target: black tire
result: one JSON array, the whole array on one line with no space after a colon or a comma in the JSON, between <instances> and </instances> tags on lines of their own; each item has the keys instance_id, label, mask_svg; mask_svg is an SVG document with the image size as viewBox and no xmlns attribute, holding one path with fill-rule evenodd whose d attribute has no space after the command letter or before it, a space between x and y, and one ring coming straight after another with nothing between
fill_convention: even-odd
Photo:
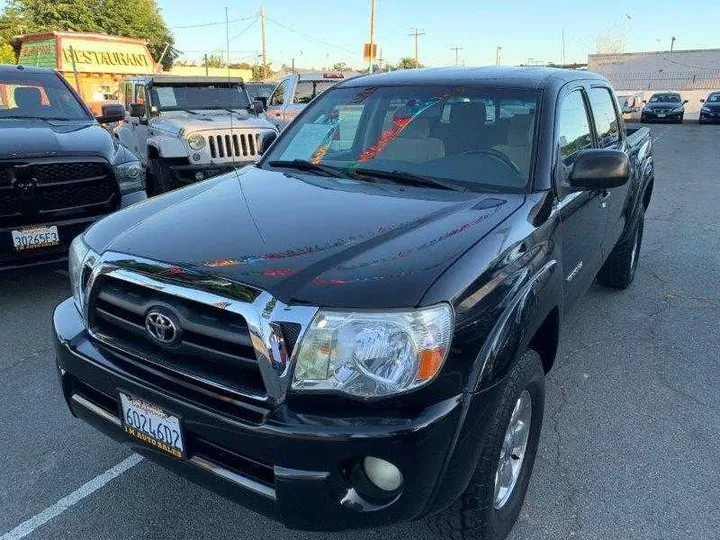
<instances>
[{"instance_id":1,"label":"black tire","mask_svg":"<svg viewBox=\"0 0 720 540\"><path fill-rule=\"evenodd\" d=\"M427 518L429 528L439 540L502 540L509 534L517 519L523 504L533 467L541 430L544 407L544 373L540 357L536 351L526 350L515 363L507 379L487 437L482 448L474 474L465 492L447 509ZM507 499L500 508L495 508L495 476L506 431L516 403L525 390L530 394L531 406L530 429L525 454L517 480Z\"/></svg>"},{"instance_id":2,"label":"black tire","mask_svg":"<svg viewBox=\"0 0 720 540\"><path fill-rule=\"evenodd\" d=\"M603 285L611 288L620 289L624 289L628 288L635 278L642 242L644 227L644 214L642 211L631 235L617 243L613 250L598 274L597 279Z\"/></svg>"},{"instance_id":3,"label":"black tire","mask_svg":"<svg viewBox=\"0 0 720 540\"><path fill-rule=\"evenodd\" d=\"M684 120L684 116L682 115L678 118L677 122L678 124L682 124Z\"/></svg>"},{"instance_id":4,"label":"black tire","mask_svg":"<svg viewBox=\"0 0 720 540\"><path fill-rule=\"evenodd\" d=\"M162 159L154 158L148 160L148 167L149 171L147 186L148 194L152 196L157 195L171 191L179 187L173 178L171 171Z\"/></svg>"}]
</instances>

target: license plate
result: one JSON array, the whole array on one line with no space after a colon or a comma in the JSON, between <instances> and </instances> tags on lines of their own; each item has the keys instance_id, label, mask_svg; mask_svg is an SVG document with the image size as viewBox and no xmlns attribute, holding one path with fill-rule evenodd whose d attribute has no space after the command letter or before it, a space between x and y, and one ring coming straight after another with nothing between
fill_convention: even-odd
<instances>
[{"instance_id":1,"label":"license plate","mask_svg":"<svg viewBox=\"0 0 720 540\"><path fill-rule=\"evenodd\" d=\"M658 118L665 118L666 116L666 114L664 113L658 113Z\"/></svg>"},{"instance_id":2,"label":"license plate","mask_svg":"<svg viewBox=\"0 0 720 540\"><path fill-rule=\"evenodd\" d=\"M34 227L11 231L14 247L16 251L24 251L60 245L60 239L57 226L43 226L41 227Z\"/></svg>"},{"instance_id":3,"label":"license plate","mask_svg":"<svg viewBox=\"0 0 720 540\"><path fill-rule=\"evenodd\" d=\"M185 458L185 453L180 418L169 414L159 407L140 399L125 394L119 393L122 412L122 425L125 432L151 446L177 458Z\"/></svg>"}]
</instances>

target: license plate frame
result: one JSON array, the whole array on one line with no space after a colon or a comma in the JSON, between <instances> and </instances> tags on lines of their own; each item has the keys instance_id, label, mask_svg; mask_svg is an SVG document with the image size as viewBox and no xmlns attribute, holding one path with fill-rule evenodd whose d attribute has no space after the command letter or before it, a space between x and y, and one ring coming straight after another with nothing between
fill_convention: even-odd
<instances>
[{"instance_id":1,"label":"license plate frame","mask_svg":"<svg viewBox=\"0 0 720 540\"><path fill-rule=\"evenodd\" d=\"M658 113L658 118L665 118L666 116L666 114L664 113Z\"/></svg>"},{"instance_id":2,"label":"license plate frame","mask_svg":"<svg viewBox=\"0 0 720 540\"><path fill-rule=\"evenodd\" d=\"M186 459L186 445L181 416L175 415L156 404L145 399L137 397L120 389L117 399L121 418L121 424L123 431L135 439L139 440L166 455L179 459ZM133 413L129 417L127 413Z\"/></svg>"},{"instance_id":3,"label":"license plate frame","mask_svg":"<svg viewBox=\"0 0 720 540\"><path fill-rule=\"evenodd\" d=\"M13 230L10 233L14 248L16 252L22 252L38 250L46 248L59 246L61 242L59 230L57 225L36 225Z\"/></svg>"}]
</instances>

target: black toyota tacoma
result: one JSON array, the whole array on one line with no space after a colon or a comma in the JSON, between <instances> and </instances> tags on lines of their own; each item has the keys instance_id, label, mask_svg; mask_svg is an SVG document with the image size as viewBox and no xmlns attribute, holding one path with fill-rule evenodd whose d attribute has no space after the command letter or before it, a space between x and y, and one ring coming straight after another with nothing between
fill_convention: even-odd
<instances>
[{"instance_id":1,"label":"black toyota tacoma","mask_svg":"<svg viewBox=\"0 0 720 540\"><path fill-rule=\"evenodd\" d=\"M643 216L653 189L651 142L647 128L626 132L609 82L592 73L533 68L411 70L362 77L342 82L314 100L274 143L274 134L261 139L262 159L254 166L167 194L107 217L74 241L70 266L73 297L58 305L54 317L58 369L65 398L73 414L185 476L297 529L334 530L370 527L426 518L439 538L503 539L520 513L537 450L544 410L545 374L552 368L565 315L595 279L611 288L625 289L635 277L643 230Z\"/></svg>"},{"instance_id":2,"label":"black toyota tacoma","mask_svg":"<svg viewBox=\"0 0 720 540\"><path fill-rule=\"evenodd\" d=\"M54 70L19 66L0 65L0 270L66 259L71 240L100 217L145 198L143 171L135 155L115 143L113 137L100 123L116 122L124 118L124 111L121 105L105 105L102 116L96 119L65 80Z\"/></svg>"}]
</instances>

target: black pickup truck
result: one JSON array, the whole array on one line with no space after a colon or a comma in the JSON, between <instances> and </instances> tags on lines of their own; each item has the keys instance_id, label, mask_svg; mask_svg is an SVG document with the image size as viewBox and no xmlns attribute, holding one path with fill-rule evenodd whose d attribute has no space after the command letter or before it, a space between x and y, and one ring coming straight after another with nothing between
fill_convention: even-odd
<instances>
[{"instance_id":1,"label":"black pickup truck","mask_svg":"<svg viewBox=\"0 0 720 540\"><path fill-rule=\"evenodd\" d=\"M145 198L143 170L135 155L116 143L110 133L100 125L124 119L124 111L121 105L104 105L102 116L96 119L63 78L54 70L20 66L0 65L0 270L67 259L68 247L74 238L100 217Z\"/></svg>"},{"instance_id":2,"label":"black pickup truck","mask_svg":"<svg viewBox=\"0 0 720 540\"><path fill-rule=\"evenodd\" d=\"M69 268L74 296L58 306L54 314L57 360L64 395L73 414L185 476L297 529L333 530L372 527L425 517L439 538L503 539L520 512L533 466L543 418L545 375L553 366L564 317L596 278L607 287L626 289L634 279L654 177L649 130L626 132L609 82L591 73L535 68L415 70L345 80L314 100L274 143L274 133L260 139L263 157L258 164L151 200L103 219L74 242Z\"/></svg>"}]
</instances>

